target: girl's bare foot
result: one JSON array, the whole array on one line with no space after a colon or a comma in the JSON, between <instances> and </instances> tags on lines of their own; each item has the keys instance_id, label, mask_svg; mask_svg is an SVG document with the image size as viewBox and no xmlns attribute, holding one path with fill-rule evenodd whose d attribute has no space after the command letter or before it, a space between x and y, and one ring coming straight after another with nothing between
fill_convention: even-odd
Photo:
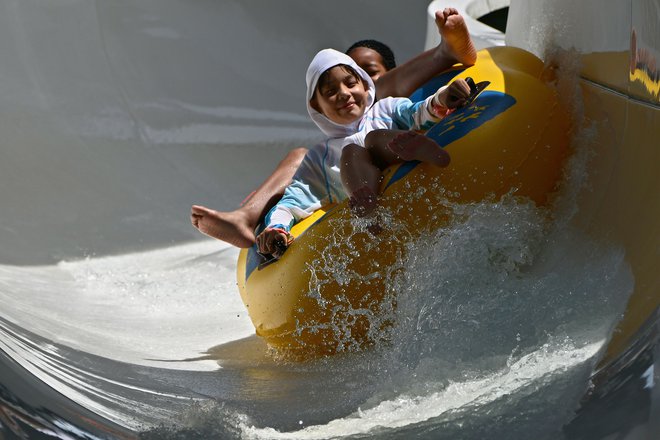
<instances>
[{"instance_id":1,"label":"girl's bare foot","mask_svg":"<svg viewBox=\"0 0 660 440\"><path fill-rule=\"evenodd\" d=\"M228 212L223 212L217 211L198 205L193 205L191 209L191 221L192 225L205 235L221 240L240 248L250 248L255 242L254 228L250 226L246 216L239 210Z\"/></svg>"},{"instance_id":2,"label":"girl's bare foot","mask_svg":"<svg viewBox=\"0 0 660 440\"><path fill-rule=\"evenodd\" d=\"M427 162L440 167L444 167L448 165L450 161L449 154L433 140L421 134L412 131L408 131L398 135L387 144L387 147L396 155L402 159L407 161L416 160L423 162Z\"/></svg>"},{"instance_id":3,"label":"girl's bare foot","mask_svg":"<svg viewBox=\"0 0 660 440\"><path fill-rule=\"evenodd\" d=\"M441 42L437 49L437 57L445 57L465 66L470 66L476 63L477 53L469 34L467 26L463 17L453 8L446 8L442 11L436 11L435 19L441 38Z\"/></svg>"}]
</instances>

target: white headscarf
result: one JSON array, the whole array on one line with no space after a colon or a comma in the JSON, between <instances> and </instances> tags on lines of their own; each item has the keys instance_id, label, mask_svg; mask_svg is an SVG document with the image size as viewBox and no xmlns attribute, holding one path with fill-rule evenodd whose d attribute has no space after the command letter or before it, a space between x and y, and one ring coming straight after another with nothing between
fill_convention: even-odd
<instances>
[{"instance_id":1,"label":"white headscarf","mask_svg":"<svg viewBox=\"0 0 660 440\"><path fill-rule=\"evenodd\" d=\"M338 124L332 121L316 110L311 106L310 101L314 94L319 77L327 70L339 64L351 66L367 83L369 88L366 109L369 109L375 101L375 87L373 82L367 73L355 63L353 59L347 55L333 49L324 49L317 53L308 68L306 75L307 91L306 96L307 102L306 102L308 113L312 119L324 134L332 138L337 138L349 136L357 132L360 121L360 119L350 124Z\"/></svg>"}]
</instances>

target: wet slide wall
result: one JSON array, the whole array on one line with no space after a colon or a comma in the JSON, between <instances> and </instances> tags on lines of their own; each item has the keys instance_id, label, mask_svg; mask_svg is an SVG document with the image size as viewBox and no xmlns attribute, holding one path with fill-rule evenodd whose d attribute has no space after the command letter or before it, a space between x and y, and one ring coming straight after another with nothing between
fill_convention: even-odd
<instances>
[{"instance_id":1,"label":"wet slide wall","mask_svg":"<svg viewBox=\"0 0 660 440\"><path fill-rule=\"evenodd\" d=\"M584 99L584 123L593 126L593 153L588 169L588 180L579 198L576 225L593 239L623 247L635 281L626 312L613 335L605 361L610 361L656 324L660 293L660 154L660 75L657 61L660 57L660 3L656 0L603 1L525 1L513 0L511 6L506 38L507 44L523 47L542 56L547 49L557 47L570 51L577 56Z\"/></svg>"}]
</instances>

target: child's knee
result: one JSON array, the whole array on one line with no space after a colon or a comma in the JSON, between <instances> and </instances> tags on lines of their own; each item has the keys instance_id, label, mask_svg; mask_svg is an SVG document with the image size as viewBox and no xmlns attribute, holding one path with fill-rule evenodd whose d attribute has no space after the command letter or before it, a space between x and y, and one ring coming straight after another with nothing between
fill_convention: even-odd
<instances>
[{"instance_id":1,"label":"child's knee","mask_svg":"<svg viewBox=\"0 0 660 440\"><path fill-rule=\"evenodd\" d=\"M382 137L394 131L390 129L376 129L371 131L366 135L365 140L365 145L371 145L375 144L380 143Z\"/></svg>"},{"instance_id":2,"label":"child's knee","mask_svg":"<svg viewBox=\"0 0 660 440\"><path fill-rule=\"evenodd\" d=\"M341 157L342 164L346 162L346 161L350 161L364 157L366 153L365 148L356 144L350 144L343 147Z\"/></svg>"},{"instance_id":3,"label":"child's knee","mask_svg":"<svg viewBox=\"0 0 660 440\"><path fill-rule=\"evenodd\" d=\"M369 145L374 143L376 141L377 137L377 132L380 130L372 130L366 135L365 140L365 145Z\"/></svg>"}]
</instances>

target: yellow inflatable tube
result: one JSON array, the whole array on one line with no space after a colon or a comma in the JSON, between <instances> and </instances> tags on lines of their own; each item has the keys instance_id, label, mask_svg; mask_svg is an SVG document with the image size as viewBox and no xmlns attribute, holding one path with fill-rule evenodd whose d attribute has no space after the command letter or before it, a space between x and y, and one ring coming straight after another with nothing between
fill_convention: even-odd
<instances>
[{"instance_id":1,"label":"yellow inflatable tube","mask_svg":"<svg viewBox=\"0 0 660 440\"><path fill-rule=\"evenodd\" d=\"M325 208L294 227L292 233L297 239L280 260L268 263L258 255L255 248L241 251L238 263L238 287L257 333L278 350L301 357L312 357L361 348L386 335L396 300L395 295L387 290L387 282L396 276L406 243L453 220L447 204L477 202L491 197L495 199L509 193L531 199L539 205L546 204L560 177L562 165L568 151L569 124L567 116L559 104L555 91L540 80L544 64L532 54L517 48L501 47L480 51L475 66L446 72L438 81L471 77L475 82L490 81L489 85L470 106L458 110L427 132L450 153L451 165L443 169L424 164L405 163L386 170L382 190L381 203L394 219L396 231L386 229L375 237L366 231L357 232L346 203Z\"/></svg>"}]
</instances>

